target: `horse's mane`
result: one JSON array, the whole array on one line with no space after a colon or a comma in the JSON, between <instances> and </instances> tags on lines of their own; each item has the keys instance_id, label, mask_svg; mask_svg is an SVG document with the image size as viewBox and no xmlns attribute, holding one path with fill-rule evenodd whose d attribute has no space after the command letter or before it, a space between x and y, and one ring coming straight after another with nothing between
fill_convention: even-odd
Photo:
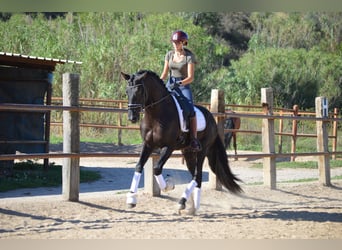
<instances>
[{"instance_id":1,"label":"horse's mane","mask_svg":"<svg viewBox=\"0 0 342 250\"><path fill-rule=\"evenodd\" d=\"M166 87L162 79L160 79L160 78L154 71L143 69L145 70L141 70L136 73L136 74L140 74L138 75L145 73L146 73L150 76L157 79L157 80L166 90Z\"/></svg>"}]
</instances>

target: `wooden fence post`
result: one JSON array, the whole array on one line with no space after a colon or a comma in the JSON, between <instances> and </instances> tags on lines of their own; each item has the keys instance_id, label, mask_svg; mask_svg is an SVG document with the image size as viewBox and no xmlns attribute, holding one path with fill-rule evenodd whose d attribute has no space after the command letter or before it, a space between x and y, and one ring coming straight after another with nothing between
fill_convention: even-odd
<instances>
[{"instance_id":1,"label":"wooden fence post","mask_svg":"<svg viewBox=\"0 0 342 250\"><path fill-rule=\"evenodd\" d=\"M121 146L123 145L122 140L122 128L121 130L122 122L122 115L120 112L118 115L118 126L120 126L120 128L118 130L118 145ZM119 109L122 109L123 107L123 105L121 101L119 104Z\"/></svg>"},{"instance_id":2,"label":"wooden fence post","mask_svg":"<svg viewBox=\"0 0 342 250\"><path fill-rule=\"evenodd\" d=\"M210 112L213 113L225 113L225 111L224 92L221 90L216 89L212 89L211 94L211 99ZM209 184L210 188L221 191L222 189L222 185L217 178L215 174L210 171L209 172ZM222 142L223 142L224 138L224 121L225 117L215 117L215 119L217 123L218 128L218 132L221 138Z\"/></svg>"},{"instance_id":3,"label":"wooden fence post","mask_svg":"<svg viewBox=\"0 0 342 250\"><path fill-rule=\"evenodd\" d=\"M280 119L279 122L279 135L278 139L279 137L278 142L278 153L282 153L282 147L283 139L282 141L283 125L283 119ZM283 111L281 110L279 114L279 116L283 116Z\"/></svg>"},{"instance_id":4,"label":"wooden fence post","mask_svg":"<svg viewBox=\"0 0 342 250\"><path fill-rule=\"evenodd\" d=\"M332 131L333 137L332 148L332 152L336 152L337 150L337 142L338 136L337 138L338 125L337 121L333 121L333 133ZM334 108L334 113L333 118L338 118L338 109L336 108ZM333 154L332 157L333 160L336 160L337 157L336 154Z\"/></svg>"},{"instance_id":5,"label":"wooden fence post","mask_svg":"<svg viewBox=\"0 0 342 250\"><path fill-rule=\"evenodd\" d=\"M329 153L328 142L328 121L316 121L317 131L317 152L324 152ZM331 186L330 177L330 155L319 155L318 158L319 179L319 183L327 186ZM315 101L316 109L316 118L328 118L328 102L327 98L323 97L316 97Z\"/></svg>"},{"instance_id":6,"label":"wooden fence post","mask_svg":"<svg viewBox=\"0 0 342 250\"><path fill-rule=\"evenodd\" d=\"M79 163L79 158L63 158L62 183L62 192L64 200L74 201L78 201L79 197L80 170ZM80 153L80 128L79 124L80 116L79 112L71 111L63 111L63 153ZM79 103L79 75L75 74L65 73L63 76L63 106L78 107Z\"/></svg>"},{"instance_id":7,"label":"wooden fence post","mask_svg":"<svg viewBox=\"0 0 342 250\"><path fill-rule=\"evenodd\" d=\"M291 153L295 153L296 151L297 132L298 124L298 120L294 119L292 122L292 138L291 149ZM294 117L298 116L299 108L299 106L298 105L294 105L293 108L293 115ZM291 161L294 162L295 160L295 155L291 156Z\"/></svg>"},{"instance_id":8,"label":"wooden fence post","mask_svg":"<svg viewBox=\"0 0 342 250\"><path fill-rule=\"evenodd\" d=\"M265 118L267 119L262 119L262 146L264 154L275 154L274 131L274 119L270 118ZM275 157L263 157L264 180L264 184L272 189L276 189L276 166ZM273 115L273 88L261 88L261 101L265 115Z\"/></svg>"}]
</instances>

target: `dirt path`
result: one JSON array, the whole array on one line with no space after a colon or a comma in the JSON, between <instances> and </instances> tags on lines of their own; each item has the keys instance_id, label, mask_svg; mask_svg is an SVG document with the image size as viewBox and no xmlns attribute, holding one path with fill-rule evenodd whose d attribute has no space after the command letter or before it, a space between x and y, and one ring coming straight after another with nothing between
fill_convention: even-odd
<instances>
[{"instance_id":1,"label":"dirt path","mask_svg":"<svg viewBox=\"0 0 342 250\"><path fill-rule=\"evenodd\" d=\"M242 159L238 161L231 161L231 169L246 183L242 185L245 192L240 196L236 196L224 191L209 190L207 178L208 169L204 175L201 208L196 216L182 215L177 214L176 204L188 181L189 177L185 168L180 163L180 159L173 159L168 162L167 171L172 174L177 183L176 189L167 194L163 193L161 197L152 197L139 188L138 206L133 209L126 208L125 195L130 183L132 172L137 159L123 159L106 158L102 159L82 159L81 165L101 172L105 176L100 181L81 185L80 202L74 202L62 201L60 189L24 190L13 192L2 193L0 197L0 239L92 239L136 239L140 238L167 239L325 239L342 239L342 181L333 181L333 187L322 187L316 182L297 184L278 183L275 191L261 185L250 185L262 179L262 170L249 168L251 161L247 159ZM314 171L302 171L298 173L280 170L277 174L277 179L298 178L302 176L317 175Z\"/></svg>"}]
</instances>

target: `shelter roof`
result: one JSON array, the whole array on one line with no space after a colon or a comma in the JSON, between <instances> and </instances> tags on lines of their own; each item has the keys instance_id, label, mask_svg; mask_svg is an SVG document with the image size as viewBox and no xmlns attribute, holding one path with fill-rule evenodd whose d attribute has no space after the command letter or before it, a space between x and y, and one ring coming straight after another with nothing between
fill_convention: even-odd
<instances>
[{"instance_id":1,"label":"shelter roof","mask_svg":"<svg viewBox=\"0 0 342 250\"><path fill-rule=\"evenodd\" d=\"M0 65L12 66L30 68L36 68L53 71L55 70L55 67L58 63L61 64L69 63L74 64L82 64L82 62L62 59L59 59L43 57L32 56L19 54L4 52L0 52Z\"/></svg>"}]
</instances>

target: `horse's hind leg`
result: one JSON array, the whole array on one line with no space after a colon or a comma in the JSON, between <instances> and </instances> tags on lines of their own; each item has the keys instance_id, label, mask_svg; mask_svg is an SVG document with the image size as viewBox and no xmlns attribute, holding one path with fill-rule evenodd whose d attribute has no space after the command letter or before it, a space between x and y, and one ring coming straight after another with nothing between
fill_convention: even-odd
<instances>
[{"instance_id":1,"label":"horse's hind leg","mask_svg":"<svg viewBox=\"0 0 342 250\"><path fill-rule=\"evenodd\" d=\"M186 207L186 202L190 199L191 199L192 205L189 211L190 214L195 214L198 209L199 209L200 205L201 190L202 178L202 171L204 159L204 156L198 153L196 158L196 154L192 154L194 155L185 155L186 163L187 161L187 166L190 172L193 177L193 179L187 186L180 199L178 209L179 209L179 213L181 213L180 211L185 209Z\"/></svg>"},{"instance_id":2,"label":"horse's hind leg","mask_svg":"<svg viewBox=\"0 0 342 250\"><path fill-rule=\"evenodd\" d=\"M190 205L187 214L190 215L195 215L197 211L198 211L200 207L201 189L202 188L196 187L195 187L188 201L190 202Z\"/></svg>"},{"instance_id":3,"label":"horse's hind leg","mask_svg":"<svg viewBox=\"0 0 342 250\"><path fill-rule=\"evenodd\" d=\"M186 203L187 201L190 197L196 186L198 185L196 181L194 180L192 180L187 186L184 192L183 193L181 198L179 202L179 206L178 209L180 210L184 210L186 207Z\"/></svg>"}]
</instances>

